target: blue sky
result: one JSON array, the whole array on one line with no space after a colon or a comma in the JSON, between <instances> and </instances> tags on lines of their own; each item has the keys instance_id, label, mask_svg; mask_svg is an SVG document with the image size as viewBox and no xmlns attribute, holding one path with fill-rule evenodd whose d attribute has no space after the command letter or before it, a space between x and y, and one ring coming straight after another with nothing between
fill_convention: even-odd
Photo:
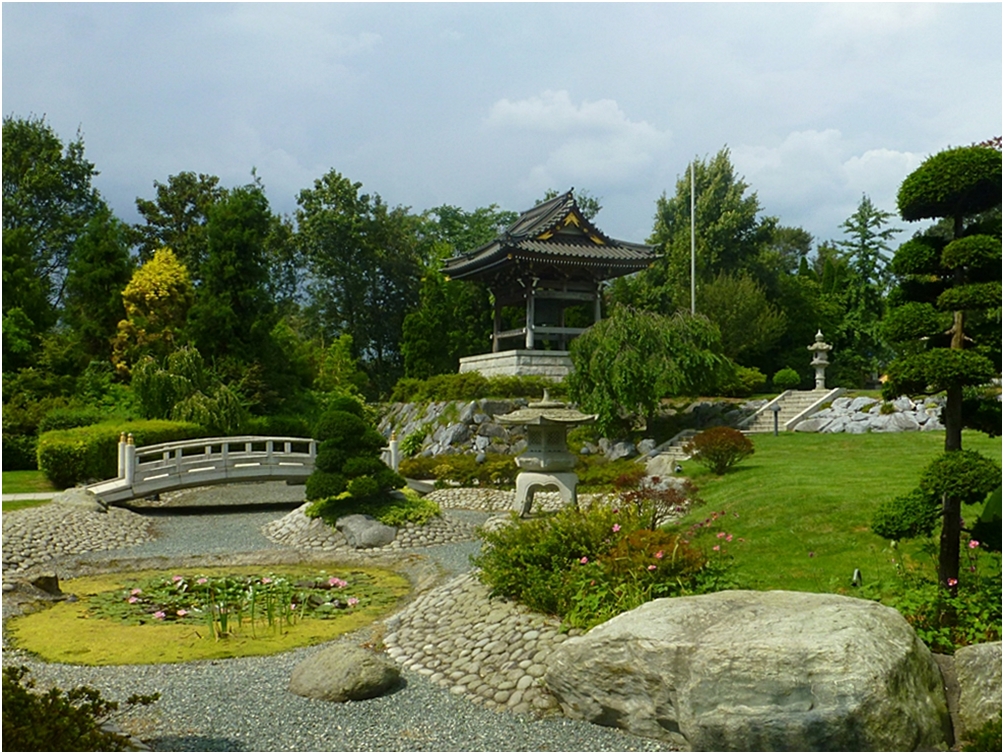
<instances>
[{"instance_id":1,"label":"blue sky","mask_svg":"<svg viewBox=\"0 0 1004 754\"><path fill-rule=\"evenodd\" d=\"M526 209L548 189L586 189L604 204L596 223L609 235L642 242L651 231L656 198L673 188L693 157L709 157L727 144L737 170L758 194L765 213L808 230L820 241L840 236L839 227L866 192L881 209L893 211L900 181L929 154L1002 134L1002 4L955 4L403 3L246 3L2 3L2 107L4 115L43 115L66 141L81 128L88 157L101 173L95 183L120 217L135 222L135 197L153 197L153 182L185 170L218 175L225 186L247 183L254 166L276 212L293 213L296 194L332 167L390 203L422 210L447 203L469 209L494 203L508 209Z\"/></svg>"}]
</instances>

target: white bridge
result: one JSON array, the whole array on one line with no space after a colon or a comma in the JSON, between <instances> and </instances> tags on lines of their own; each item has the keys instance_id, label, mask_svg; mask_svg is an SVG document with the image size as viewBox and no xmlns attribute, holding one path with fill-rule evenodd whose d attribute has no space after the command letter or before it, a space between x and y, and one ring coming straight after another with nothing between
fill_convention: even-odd
<instances>
[{"instance_id":1,"label":"white bridge","mask_svg":"<svg viewBox=\"0 0 1004 754\"><path fill-rule=\"evenodd\" d=\"M284 481L288 484L304 484L314 469L318 441L308 438L267 436L249 436L202 438L158 444L136 448L132 435L121 434L118 446L118 477L86 487L106 503L120 502L178 489L230 483L269 481ZM396 470L399 458L396 438L392 437L389 446L383 450L383 461Z\"/></svg>"},{"instance_id":2,"label":"white bridge","mask_svg":"<svg viewBox=\"0 0 1004 754\"><path fill-rule=\"evenodd\" d=\"M183 488L238 482L285 481L289 484L303 484L313 470L318 444L314 439L291 437L254 436L202 438L159 444L136 448L131 435L122 434L118 446L118 478L87 486L106 503L118 502Z\"/></svg>"}]
</instances>

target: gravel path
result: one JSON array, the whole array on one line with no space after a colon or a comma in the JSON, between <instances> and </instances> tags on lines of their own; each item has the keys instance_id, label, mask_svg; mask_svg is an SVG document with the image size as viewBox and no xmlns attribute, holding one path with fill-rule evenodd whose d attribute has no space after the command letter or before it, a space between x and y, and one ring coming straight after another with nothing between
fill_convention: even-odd
<instances>
[{"instance_id":1,"label":"gravel path","mask_svg":"<svg viewBox=\"0 0 1004 754\"><path fill-rule=\"evenodd\" d=\"M310 647L270 657L186 663L178 665L89 667L44 663L5 647L3 664L27 664L41 687L52 683L65 688L84 683L97 687L109 699L123 699L133 693L161 692L160 701L125 718L121 724L156 750L241 751L663 751L666 744L633 737L615 730L563 718L554 711L553 700L539 684L512 679L538 677L549 647L563 640L552 622L511 605L487 602L483 588L464 573L469 567L468 556L477 550L477 542L465 541L410 550L430 557L448 577L447 583L427 591L385 623L388 651L403 667L404 687L381 698L339 705L302 698L285 690L294 665L319 649ZM141 516L156 539L129 547L75 555L70 570L121 559L156 558L183 560L196 556L241 558L304 553L268 539L261 530L289 513L280 510L226 513L216 507L211 514L175 515L164 509ZM473 526L489 516L483 511L449 511L452 519ZM506 641L489 646L503 624L508 632ZM441 639L435 648L427 641L430 632ZM4 516L5 551L10 518ZM383 556L406 557L401 550ZM354 637L363 641L369 630Z\"/></svg>"}]
</instances>

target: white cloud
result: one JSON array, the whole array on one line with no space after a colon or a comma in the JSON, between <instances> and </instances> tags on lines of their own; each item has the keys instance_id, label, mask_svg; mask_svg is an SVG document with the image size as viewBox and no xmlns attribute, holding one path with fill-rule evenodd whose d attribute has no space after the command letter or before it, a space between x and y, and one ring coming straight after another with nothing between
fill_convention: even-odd
<instances>
[{"instance_id":1,"label":"white cloud","mask_svg":"<svg viewBox=\"0 0 1004 754\"><path fill-rule=\"evenodd\" d=\"M784 224L802 226L812 230L819 241L839 236L839 226L855 209L863 193L867 194L879 209L896 213L896 195L903 180L923 159L923 155L880 147L862 150L836 129L793 131L778 146L744 145L733 149L733 159L737 170L757 193L766 214L779 216Z\"/></svg>"},{"instance_id":2,"label":"white cloud","mask_svg":"<svg viewBox=\"0 0 1004 754\"><path fill-rule=\"evenodd\" d=\"M553 187L573 184L600 187L635 179L661 162L671 141L670 131L661 131L647 122L631 120L613 99L605 99L574 104L566 90L548 91L540 95L517 101L506 99L498 100L491 108L485 124L490 128L515 132L542 134L548 153L545 160L532 166L523 181L523 189L534 192Z\"/></svg>"}]
</instances>

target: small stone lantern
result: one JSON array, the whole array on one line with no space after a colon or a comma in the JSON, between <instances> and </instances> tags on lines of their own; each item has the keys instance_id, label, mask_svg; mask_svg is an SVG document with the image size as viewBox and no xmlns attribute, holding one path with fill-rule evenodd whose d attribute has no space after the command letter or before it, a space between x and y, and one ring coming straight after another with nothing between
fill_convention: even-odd
<instances>
[{"instance_id":1,"label":"small stone lantern","mask_svg":"<svg viewBox=\"0 0 1004 754\"><path fill-rule=\"evenodd\" d=\"M516 478L516 493L513 507L522 517L529 514L536 490L556 486L563 502L577 507L577 476L572 470L577 460L567 447L567 430L572 427L593 422L597 417L567 407L564 403L551 400L545 389L543 400L496 418L497 423L508 425L525 425L527 430L527 450L515 459L518 467L523 470Z\"/></svg>"},{"instance_id":2,"label":"small stone lantern","mask_svg":"<svg viewBox=\"0 0 1004 754\"><path fill-rule=\"evenodd\" d=\"M815 390L825 390L825 370L829 364L827 356L828 352L832 350L832 345L826 344L821 330L817 330L814 344L807 347L813 355L810 365L815 368Z\"/></svg>"}]
</instances>

